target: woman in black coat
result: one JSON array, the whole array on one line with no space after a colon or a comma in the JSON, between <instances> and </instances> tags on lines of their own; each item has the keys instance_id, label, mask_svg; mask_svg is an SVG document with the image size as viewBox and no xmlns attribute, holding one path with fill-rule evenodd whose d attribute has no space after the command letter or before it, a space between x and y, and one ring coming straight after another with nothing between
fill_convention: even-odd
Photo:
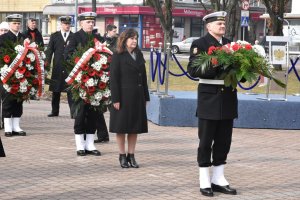
<instances>
[{"instance_id":1,"label":"woman in black coat","mask_svg":"<svg viewBox=\"0 0 300 200\"><path fill-rule=\"evenodd\" d=\"M145 62L142 52L138 48L137 43L138 33L133 29L128 29L120 35L117 46L117 51L112 58L110 79L111 93L113 107L110 114L110 132L117 133L116 136L120 154L119 160L122 168L128 168L130 163L130 167L138 168L139 166L135 160L134 153L137 140L137 134L148 132L146 109L146 102L150 100L146 77ZM128 153L126 157L125 144L125 139L127 133L128 149Z\"/></svg>"}]
</instances>

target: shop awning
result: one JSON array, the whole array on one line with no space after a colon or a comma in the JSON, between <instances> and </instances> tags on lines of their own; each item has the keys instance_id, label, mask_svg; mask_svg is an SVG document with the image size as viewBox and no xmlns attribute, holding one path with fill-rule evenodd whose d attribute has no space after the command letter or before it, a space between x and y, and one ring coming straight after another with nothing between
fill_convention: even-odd
<instances>
[{"instance_id":1,"label":"shop awning","mask_svg":"<svg viewBox=\"0 0 300 200\"><path fill-rule=\"evenodd\" d=\"M43 11L43 15L74 15L75 13L75 6L73 6L67 5L67 6L60 4L56 5L48 5L44 7Z\"/></svg>"}]
</instances>

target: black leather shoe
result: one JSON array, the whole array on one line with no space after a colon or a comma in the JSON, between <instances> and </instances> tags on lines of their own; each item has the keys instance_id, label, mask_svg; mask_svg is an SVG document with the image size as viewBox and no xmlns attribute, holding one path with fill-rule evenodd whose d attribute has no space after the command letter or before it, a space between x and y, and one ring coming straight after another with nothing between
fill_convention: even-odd
<instances>
[{"instance_id":1,"label":"black leather shoe","mask_svg":"<svg viewBox=\"0 0 300 200\"><path fill-rule=\"evenodd\" d=\"M8 137L12 137L12 135L13 137L12 132L5 132L5 136Z\"/></svg>"},{"instance_id":2,"label":"black leather shoe","mask_svg":"<svg viewBox=\"0 0 300 200\"><path fill-rule=\"evenodd\" d=\"M127 156L127 160L131 167L134 168L139 168L139 166L135 159L134 154L128 154Z\"/></svg>"},{"instance_id":3,"label":"black leather shoe","mask_svg":"<svg viewBox=\"0 0 300 200\"><path fill-rule=\"evenodd\" d=\"M12 131L12 135L21 136L26 136L26 132L25 131L21 131L17 132L16 131Z\"/></svg>"},{"instance_id":4,"label":"black leather shoe","mask_svg":"<svg viewBox=\"0 0 300 200\"><path fill-rule=\"evenodd\" d=\"M94 143L104 143L109 142L109 138L108 137L106 138L99 138L98 140L94 140Z\"/></svg>"},{"instance_id":5,"label":"black leather shoe","mask_svg":"<svg viewBox=\"0 0 300 200\"><path fill-rule=\"evenodd\" d=\"M213 192L211 188L203 188L205 189L200 188L200 190L201 194L205 196L212 197L213 196Z\"/></svg>"},{"instance_id":6,"label":"black leather shoe","mask_svg":"<svg viewBox=\"0 0 300 200\"><path fill-rule=\"evenodd\" d=\"M120 167L121 166L123 168L129 168L128 162L126 156L126 154L119 154Z\"/></svg>"},{"instance_id":7,"label":"black leather shoe","mask_svg":"<svg viewBox=\"0 0 300 200\"><path fill-rule=\"evenodd\" d=\"M101 156L101 152L97 150L92 150L90 151L86 150L86 154L97 156Z\"/></svg>"},{"instance_id":8,"label":"black leather shoe","mask_svg":"<svg viewBox=\"0 0 300 200\"><path fill-rule=\"evenodd\" d=\"M237 193L236 189L231 188L229 185L223 186L216 185L212 183L211 186L212 186L212 190L215 192L220 192L225 194L236 195Z\"/></svg>"},{"instance_id":9,"label":"black leather shoe","mask_svg":"<svg viewBox=\"0 0 300 200\"><path fill-rule=\"evenodd\" d=\"M54 117L58 116L58 114L52 113L51 113L46 116L50 117Z\"/></svg>"},{"instance_id":10,"label":"black leather shoe","mask_svg":"<svg viewBox=\"0 0 300 200\"><path fill-rule=\"evenodd\" d=\"M78 150L77 153L78 156L86 156L85 150Z\"/></svg>"}]
</instances>

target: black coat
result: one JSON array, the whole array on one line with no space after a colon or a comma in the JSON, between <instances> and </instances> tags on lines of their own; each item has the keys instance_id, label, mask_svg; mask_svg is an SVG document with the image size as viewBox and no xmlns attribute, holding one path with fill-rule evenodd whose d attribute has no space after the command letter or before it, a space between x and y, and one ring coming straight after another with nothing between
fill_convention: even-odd
<instances>
[{"instance_id":1,"label":"black coat","mask_svg":"<svg viewBox=\"0 0 300 200\"><path fill-rule=\"evenodd\" d=\"M63 54L64 54L65 47L70 38L73 34L71 31L70 33L66 41L66 43L61 33L61 31L54 32L56 33L51 34L49 43L46 51L47 59L48 63L51 63L52 59L53 55L54 56L53 61L53 66L52 70L51 79L49 90L55 92L61 92L65 90L67 86L66 85L65 79L67 78L68 74L67 70L65 68L65 63Z\"/></svg>"},{"instance_id":2,"label":"black coat","mask_svg":"<svg viewBox=\"0 0 300 200\"><path fill-rule=\"evenodd\" d=\"M23 42L26 37L21 33L17 34L19 35L17 36L13 33L10 31L8 31L8 32L0 36L0 47L4 47L5 44L9 41L15 43L17 43L23 45Z\"/></svg>"},{"instance_id":3,"label":"black coat","mask_svg":"<svg viewBox=\"0 0 300 200\"><path fill-rule=\"evenodd\" d=\"M35 42L37 44L42 47L44 46L44 43L42 35L38 30L39 29L36 29L32 30L28 28L23 34L24 34L25 38L29 38L31 42ZM31 34L32 32L35 36L35 40L34 41Z\"/></svg>"},{"instance_id":4,"label":"black coat","mask_svg":"<svg viewBox=\"0 0 300 200\"><path fill-rule=\"evenodd\" d=\"M109 49L113 52L117 51L116 50L118 37L112 37L112 38L107 36L107 34L105 34L104 37L105 42L106 42Z\"/></svg>"},{"instance_id":5,"label":"black coat","mask_svg":"<svg viewBox=\"0 0 300 200\"><path fill-rule=\"evenodd\" d=\"M197 116L202 119L214 120L233 119L238 116L237 107L237 89L230 87L225 87L224 85L200 84L198 84L198 101ZM201 38L194 41L191 46L189 62L187 69L189 74L193 77L198 77L204 79L221 79L218 77L222 68L220 67L210 67L207 71L203 72L196 67L192 67L192 65L196 55L202 52L207 52L210 46L222 46L213 36L208 33L207 35ZM230 43L230 40L223 37L222 42L223 45Z\"/></svg>"},{"instance_id":6,"label":"black coat","mask_svg":"<svg viewBox=\"0 0 300 200\"><path fill-rule=\"evenodd\" d=\"M110 132L119 133L143 133L148 132L147 118L146 111L146 101L150 101L146 77L145 61L143 55L141 51L137 51L136 60L135 61L127 51L119 54L115 53L112 58L110 80L112 103L120 102L120 110L116 110L113 106L110 112Z\"/></svg>"},{"instance_id":7,"label":"black coat","mask_svg":"<svg viewBox=\"0 0 300 200\"><path fill-rule=\"evenodd\" d=\"M0 157L5 157L6 156L5 153L3 145L1 140L1 136L0 138Z\"/></svg>"}]
</instances>

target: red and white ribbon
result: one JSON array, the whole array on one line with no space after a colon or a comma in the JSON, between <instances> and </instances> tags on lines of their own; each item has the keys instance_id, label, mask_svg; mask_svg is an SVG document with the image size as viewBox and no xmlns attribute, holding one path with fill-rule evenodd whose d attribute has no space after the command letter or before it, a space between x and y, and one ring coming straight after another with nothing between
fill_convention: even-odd
<instances>
[{"instance_id":1,"label":"red and white ribbon","mask_svg":"<svg viewBox=\"0 0 300 200\"><path fill-rule=\"evenodd\" d=\"M109 54L112 55L113 53L107 48L105 43L101 43L97 40L96 39L94 40L95 44L94 48L90 48L86 51L84 52L82 56L76 64L68 76L65 80L67 84L72 84L74 81L79 72L83 69L81 68L86 65L93 55L97 52L104 52Z\"/></svg>"}]
</instances>

